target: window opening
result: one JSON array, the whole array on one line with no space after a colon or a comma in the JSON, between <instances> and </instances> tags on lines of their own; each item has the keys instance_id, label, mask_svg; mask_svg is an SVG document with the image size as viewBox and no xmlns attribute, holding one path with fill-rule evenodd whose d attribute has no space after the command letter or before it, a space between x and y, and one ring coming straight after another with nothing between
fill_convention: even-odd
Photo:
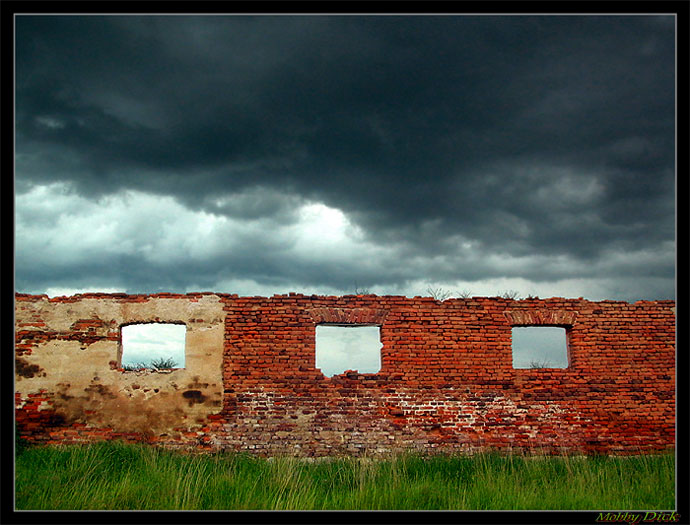
<instances>
[{"instance_id":1,"label":"window opening","mask_svg":"<svg viewBox=\"0 0 690 525\"><path fill-rule=\"evenodd\" d=\"M568 368L568 359L566 329L562 327L550 327L541 326L537 327L512 327L512 346L513 368L520 369L551 368Z\"/></svg>"},{"instance_id":2,"label":"window opening","mask_svg":"<svg viewBox=\"0 0 690 525\"><path fill-rule=\"evenodd\" d=\"M361 373L378 373L381 368L381 349L383 345L380 340L380 326L364 325L317 325L315 338L316 342L316 367L320 369L325 376L331 377L349 370L356 370Z\"/></svg>"},{"instance_id":3,"label":"window opening","mask_svg":"<svg viewBox=\"0 0 690 525\"><path fill-rule=\"evenodd\" d=\"M185 368L185 351L186 325L182 324L160 323L147 323L122 326L121 331L122 350L121 365L125 370L131 370L147 368L156 369Z\"/></svg>"}]
</instances>

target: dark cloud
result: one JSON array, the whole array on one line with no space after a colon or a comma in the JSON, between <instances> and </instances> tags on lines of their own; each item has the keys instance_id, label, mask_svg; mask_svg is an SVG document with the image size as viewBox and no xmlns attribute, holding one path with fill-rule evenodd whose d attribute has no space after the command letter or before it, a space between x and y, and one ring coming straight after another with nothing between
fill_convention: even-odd
<instances>
[{"instance_id":1,"label":"dark cloud","mask_svg":"<svg viewBox=\"0 0 690 525\"><path fill-rule=\"evenodd\" d=\"M173 196L192 210L248 220L264 218L287 224L299 222L295 210L309 200L342 210L368 241L404 258L391 267L387 259L358 271L318 260L289 264L254 236L240 253L196 267L200 285L228 272L265 282L275 279L345 288L359 275L374 284L399 283L416 278L470 280L512 273L481 262L488 256L569 258L573 270L557 265L511 271L529 279L576 277L601 266L611 252L654 251L674 238L674 30L671 17L625 16L109 16L18 16L17 21L16 84L17 188L20 192L38 183L69 182L80 194L95 199L127 189ZM648 269L625 270L673 279L672 259ZM162 286L181 287L172 272L194 269L166 267L165 272L154 272ZM426 264L426 270L404 261L436 255L445 259L441 265ZM21 270L17 282L29 283L38 277ZM132 260L125 265L140 268L145 262ZM144 272L139 282L153 278Z\"/></svg>"}]
</instances>

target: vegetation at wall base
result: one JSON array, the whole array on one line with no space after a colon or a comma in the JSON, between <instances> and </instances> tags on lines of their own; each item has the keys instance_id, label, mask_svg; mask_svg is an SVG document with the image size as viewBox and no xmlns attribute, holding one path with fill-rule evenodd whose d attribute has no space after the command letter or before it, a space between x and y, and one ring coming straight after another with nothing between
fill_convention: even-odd
<instances>
[{"instance_id":1,"label":"vegetation at wall base","mask_svg":"<svg viewBox=\"0 0 690 525\"><path fill-rule=\"evenodd\" d=\"M367 510L561 510L629 509L662 510L675 508L674 494L675 462L673 454L614 457L583 457L561 456L526 457L514 455L480 454L472 457L441 455L405 455L386 460L341 458L310 462L288 457L264 459L236 453L186 454L155 447L114 442L51 447L39 446L24 447L18 452L16 466L16 509L27 510Z\"/></svg>"}]
</instances>

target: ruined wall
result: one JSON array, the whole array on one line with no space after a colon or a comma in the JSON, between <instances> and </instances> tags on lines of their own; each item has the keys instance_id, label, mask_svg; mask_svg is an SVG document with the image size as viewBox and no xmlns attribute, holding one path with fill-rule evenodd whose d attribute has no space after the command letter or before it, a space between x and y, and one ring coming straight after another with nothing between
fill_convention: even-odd
<instances>
[{"instance_id":1,"label":"ruined wall","mask_svg":"<svg viewBox=\"0 0 690 525\"><path fill-rule=\"evenodd\" d=\"M402 450L471 452L487 448L586 453L634 453L668 449L675 445L675 302L592 302L579 299L512 300L496 298L447 299L363 296L328 297L293 295L268 298L217 294L130 296L119 294L91 294L57 299L17 294L16 299L17 360L16 375L17 425L25 438L43 443L119 438L206 449L226 448L266 455L286 454L303 456L385 454ZM117 365L121 324L158 320L187 324L186 368L168 373L122 371ZM350 372L328 378L315 368L315 326L328 323L380 325L382 370L374 375ZM510 331L515 326L559 326L567 328L569 368L513 369Z\"/></svg>"},{"instance_id":2,"label":"ruined wall","mask_svg":"<svg viewBox=\"0 0 690 525\"><path fill-rule=\"evenodd\" d=\"M22 432L36 439L59 441L92 436L165 438L177 427L187 428L203 422L208 415L219 412L222 402L222 367L224 334L223 305L219 297L211 294L182 296L165 295L139 296L87 294L68 298L49 299L45 296L16 296L16 361L15 388L17 424ZM121 352L120 331L122 325L149 322L184 323L186 328L185 368L165 371L124 371L118 367Z\"/></svg>"}]
</instances>

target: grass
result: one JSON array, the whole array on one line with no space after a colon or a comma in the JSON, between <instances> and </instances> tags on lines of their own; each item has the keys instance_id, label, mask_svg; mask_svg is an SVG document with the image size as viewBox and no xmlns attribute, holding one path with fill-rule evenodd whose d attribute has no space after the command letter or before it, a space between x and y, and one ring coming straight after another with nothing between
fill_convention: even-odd
<instances>
[{"instance_id":1,"label":"grass","mask_svg":"<svg viewBox=\"0 0 690 525\"><path fill-rule=\"evenodd\" d=\"M57 447L27 447L18 454L16 464L16 508L26 510L51 509L138 510L526 510L556 509L561 510L641 509L652 510L675 508L674 493L675 462L672 454L615 458L601 457L552 457L530 458L484 454L473 457L408 455L380 461L346 458L312 462L286 457L269 460L238 454L189 455L152 447L111 442Z\"/></svg>"},{"instance_id":2,"label":"grass","mask_svg":"<svg viewBox=\"0 0 690 525\"><path fill-rule=\"evenodd\" d=\"M149 364L141 362L137 363L123 364L123 369L127 371L131 371L147 369L158 370L162 370L175 368L177 365L176 361L172 358L160 358L154 360Z\"/></svg>"}]
</instances>

